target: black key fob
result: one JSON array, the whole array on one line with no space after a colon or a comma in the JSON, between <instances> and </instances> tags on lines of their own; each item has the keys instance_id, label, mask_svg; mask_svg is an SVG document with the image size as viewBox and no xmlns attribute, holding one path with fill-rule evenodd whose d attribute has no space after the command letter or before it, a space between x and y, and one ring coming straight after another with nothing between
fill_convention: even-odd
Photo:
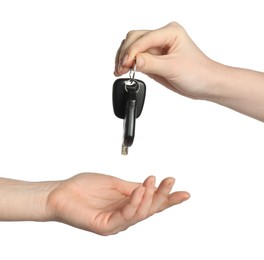
<instances>
[{"instance_id":1,"label":"black key fob","mask_svg":"<svg viewBox=\"0 0 264 260\"><path fill-rule=\"evenodd\" d=\"M133 144L135 133L136 118L140 116L142 112L145 100L146 90L146 86L144 82L138 79L120 78L115 81L113 85L113 91L112 95L114 112L117 117L124 120L124 130L122 148L122 154L128 154L128 148Z\"/></svg>"},{"instance_id":2,"label":"black key fob","mask_svg":"<svg viewBox=\"0 0 264 260\"><path fill-rule=\"evenodd\" d=\"M126 105L128 97L128 90L130 85L128 84L132 84L130 79L128 78L119 78L114 82L113 87L112 99L113 103L113 109L115 114L118 118L123 119L125 118ZM145 100L146 90L146 86L144 82L140 80L136 79L132 80L137 83L136 84L136 91L137 107L137 111L136 118L137 118L141 115L143 108Z\"/></svg>"}]
</instances>

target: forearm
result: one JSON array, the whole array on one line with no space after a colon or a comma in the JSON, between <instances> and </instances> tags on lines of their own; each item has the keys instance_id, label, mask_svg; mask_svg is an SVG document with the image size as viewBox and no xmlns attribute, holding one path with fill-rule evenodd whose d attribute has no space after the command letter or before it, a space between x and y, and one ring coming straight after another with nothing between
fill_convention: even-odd
<instances>
[{"instance_id":1,"label":"forearm","mask_svg":"<svg viewBox=\"0 0 264 260\"><path fill-rule=\"evenodd\" d=\"M48 196L57 184L57 182L27 182L23 181L0 178L0 221L46 221L50 220L50 215L49 211L47 207L47 202Z\"/></svg>"},{"instance_id":2,"label":"forearm","mask_svg":"<svg viewBox=\"0 0 264 260\"><path fill-rule=\"evenodd\" d=\"M213 83L211 87L210 95L206 99L208 100L230 108L244 114L264 122L264 73L259 72L246 69L237 68L231 67L216 63L212 70Z\"/></svg>"}]
</instances>

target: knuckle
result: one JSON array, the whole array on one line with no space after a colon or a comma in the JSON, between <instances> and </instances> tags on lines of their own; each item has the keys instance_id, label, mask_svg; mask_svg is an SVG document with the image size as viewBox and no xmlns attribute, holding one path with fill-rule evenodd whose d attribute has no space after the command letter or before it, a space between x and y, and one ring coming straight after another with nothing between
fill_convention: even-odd
<instances>
[{"instance_id":1,"label":"knuckle","mask_svg":"<svg viewBox=\"0 0 264 260\"><path fill-rule=\"evenodd\" d=\"M136 33L136 30L132 30L128 32L126 36L126 39L133 37Z\"/></svg>"},{"instance_id":2,"label":"knuckle","mask_svg":"<svg viewBox=\"0 0 264 260\"><path fill-rule=\"evenodd\" d=\"M183 32L184 30L184 28L178 23L174 21L170 23L169 22L168 27L172 27L173 29L178 31L179 32Z\"/></svg>"},{"instance_id":3,"label":"knuckle","mask_svg":"<svg viewBox=\"0 0 264 260\"><path fill-rule=\"evenodd\" d=\"M180 24L174 21L172 22L171 22L167 25L171 27L177 27L175 28L181 27Z\"/></svg>"}]
</instances>

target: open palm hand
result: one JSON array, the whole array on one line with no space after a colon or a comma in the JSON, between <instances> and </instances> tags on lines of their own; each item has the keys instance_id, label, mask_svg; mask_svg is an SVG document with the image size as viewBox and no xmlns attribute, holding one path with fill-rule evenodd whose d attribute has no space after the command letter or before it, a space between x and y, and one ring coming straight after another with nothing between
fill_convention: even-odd
<instances>
[{"instance_id":1,"label":"open palm hand","mask_svg":"<svg viewBox=\"0 0 264 260\"><path fill-rule=\"evenodd\" d=\"M155 176L150 176L142 183L128 182L112 176L94 173L81 173L67 180L60 182L49 195L47 208L51 213L54 220L62 222L78 228L90 231L102 235L108 235L115 234L141 221L154 214L174 205L181 203L189 198L188 192L178 192L170 193L174 184L174 179L170 177L163 180L157 189L155 186Z\"/></svg>"}]
</instances>

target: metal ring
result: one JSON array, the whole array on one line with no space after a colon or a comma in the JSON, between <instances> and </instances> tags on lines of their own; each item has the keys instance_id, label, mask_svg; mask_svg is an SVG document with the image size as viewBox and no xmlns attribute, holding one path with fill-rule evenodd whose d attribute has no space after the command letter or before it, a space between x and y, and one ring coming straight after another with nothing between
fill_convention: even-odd
<instances>
[{"instance_id":1,"label":"metal ring","mask_svg":"<svg viewBox=\"0 0 264 260\"><path fill-rule=\"evenodd\" d=\"M125 86L124 87L127 92L128 92L128 91L127 87L130 86L130 88L133 84L134 82L137 88L136 93L138 93L140 89L140 86L137 81L133 79L129 79L129 80L125 82Z\"/></svg>"},{"instance_id":2,"label":"metal ring","mask_svg":"<svg viewBox=\"0 0 264 260\"><path fill-rule=\"evenodd\" d=\"M135 58L133 66L132 65L130 69L129 76L131 81L134 81L136 69L136 60ZM132 70L132 66L133 68L133 73Z\"/></svg>"}]
</instances>

